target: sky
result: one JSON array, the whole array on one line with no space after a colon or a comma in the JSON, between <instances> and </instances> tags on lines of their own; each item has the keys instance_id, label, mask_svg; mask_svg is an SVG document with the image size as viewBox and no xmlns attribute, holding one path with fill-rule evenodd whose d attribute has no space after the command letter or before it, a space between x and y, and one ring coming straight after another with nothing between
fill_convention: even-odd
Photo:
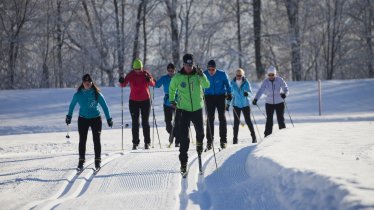
<instances>
[{"instance_id":1,"label":"sky","mask_svg":"<svg viewBox=\"0 0 374 210\"><path fill-rule=\"evenodd\" d=\"M244 126L239 128L239 144L232 145L232 110L226 113L228 124L228 147L220 152L219 143L216 138L215 149L203 153L202 157L204 173L199 175L194 139L189 148L188 178L183 179L179 172L178 147L167 148L168 135L165 128L162 104L163 89L154 89L154 108L160 139L150 117L152 144L151 150L145 150L142 137L139 150L131 151L131 122L129 118L128 105L129 88L124 88L124 124L128 124L122 139L121 120L121 89L117 87L105 87L101 88L109 106L114 122L114 128L109 128L104 122L102 136L102 169L95 176L92 171L94 156L92 138L90 132L87 143L86 170L77 177L75 170L78 160L77 107L74 114L68 140L66 125L64 121L70 101L75 91L73 88L57 89L0 90L0 204L0 209L217 209L374 209L374 181L371 176L374 172L374 80L358 80L322 81L322 116L319 116L317 86L317 82L288 82L290 94L286 99L288 111L285 115L287 128L279 131L275 120L274 133L264 140L263 135L265 119L261 112L264 108L264 99L259 100L260 111L257 107L251 107L257 123L255 127L259 142L252 145L249 130ZM261 83L253 83L252 88L255 94ZM218 136L218 121L216 120L215 136ZM291 123L290 115L293 121L294 127ZM191 135L195 136L194 128Z\"/></svg>"}]
</instances>

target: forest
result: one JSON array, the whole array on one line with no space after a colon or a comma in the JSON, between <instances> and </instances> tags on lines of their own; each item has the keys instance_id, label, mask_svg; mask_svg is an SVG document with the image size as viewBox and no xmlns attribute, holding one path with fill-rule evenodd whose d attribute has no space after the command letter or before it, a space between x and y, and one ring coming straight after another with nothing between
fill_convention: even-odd
<instances>
[{"instance_id":1,"label":"forest","mask_svg":"<svg viewBox=\"0 0 374 210\"><path fill-rule=\"evenodd\" d=\"M368 0L238 0L56 0L0 0L0 89L54 88L75 87L80 83L82 74L90 73L99 86L116 86L120 75L125 74L131 70L131 63L136 58L142 59L146 69L156 78L166 73L166 67L171 61L180 69L182 65L182 56L186 53L193 53L196 64L204 68L209 60L214 59L218 68L226 71L231 78L237 68L243 68L249 81L261 81L265 76L265 69L270 65L276 66L281 77L291 81L358 79L374 77L373 33L374 23L374 0Z\"/></svg>"}]
</instances>

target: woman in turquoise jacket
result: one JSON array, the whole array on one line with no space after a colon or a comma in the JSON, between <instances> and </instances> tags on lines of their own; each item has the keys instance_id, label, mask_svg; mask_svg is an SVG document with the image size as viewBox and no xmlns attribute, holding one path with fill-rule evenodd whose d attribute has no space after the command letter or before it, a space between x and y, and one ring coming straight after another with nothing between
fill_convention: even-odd
<instances>
[{"instance_id":1,"label":"woman in turquoise jacket","mask_svg":"<svg viewBox=\"0 0 374 210\"><path fill-rule=\"evenodd\" d=\"M232 93L233 116L234 116L233 140L233 144L238 144L238 137L237 139L238 133L241 113L242 111L247 125L251 133L252 143L256 143L257 142L253 124L250 118L250 99L252 92L250 84L248 80L244 76L244 70L240 68L236 71L236 77L231 81Z\"/></svg>"},{"instance_id":2,"label":"woman in turquoise jacket","mask_svg":"<svg viewBox=\"0 0 374 210\"><path fill-rule=\"evenodd\" d=\"M111 118L109 110L105 100L98 87L94 84L90 75L86 73L82 78L82 84L78 87L77 91L74 95L72 100L70 104L68 113L66 116L66 123L68 126L71 122L72 117L75 106L78 103L80 107L79 112L78 122L79 140L79 160L77 170L78 172L82 170L85 160L86 144L89 127L91 127L93 137L95 156L95 167L97 170L100 168L101 158L101 149L100 136L102 128L102 122L98 105L100 104L105 114L109 128L113 126L112 118Z\"/></svg>"}]
</instances>

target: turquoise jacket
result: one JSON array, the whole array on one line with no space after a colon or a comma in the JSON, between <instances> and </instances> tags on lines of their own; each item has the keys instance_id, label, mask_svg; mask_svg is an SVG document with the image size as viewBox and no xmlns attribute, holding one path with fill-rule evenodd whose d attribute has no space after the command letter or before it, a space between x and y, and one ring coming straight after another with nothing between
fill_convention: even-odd
<instances>
[{"instance_id":1,"label":"turquoise jacket","mask_svg":"<svg viewBox=\"0 0 374 210\"><path fill-rule=\"evenodd\" d=\"M96 100L95 95L95 90L92 88L88 90L82 89L81 90L76 92L73 97L69 107L68 116L72 117L75 106L78 103L80 107L79 112L79 116L89 119L95 118L99 116L100 116L99 105L98 107L99 103L105 113L106 119L110 119L111 118L110 114L109 109L103 96L100 92L98 95L98 100Z\"/></svg>"},{"instance_id":2,"label":"turquoise jacket","mask_svg":"<svg viewBox=\"0 0 374 210\"><path fill-rule=\"evenodd\" d=\"M243 108L249 106L250 104L250 98L252 95L251 85L247 79L243 77L241 86L239 88L236 82L236 78L235 78L231 81L232 93L232 97L233 97L232 101L232 105L239 108ZM248 92L248 96L244 96L244 92Z\"/></svg>"}]
</instances>

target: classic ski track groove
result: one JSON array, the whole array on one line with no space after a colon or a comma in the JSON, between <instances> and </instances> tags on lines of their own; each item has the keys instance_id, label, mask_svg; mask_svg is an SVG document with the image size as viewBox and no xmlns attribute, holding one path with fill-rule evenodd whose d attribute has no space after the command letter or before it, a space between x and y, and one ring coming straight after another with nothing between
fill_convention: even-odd
<instances>
[{"instance_id":1,"label":"classic ski track groove","mask_svg":"<svg viewBox=\"0 0 374 210\"><path fill-rule=\"evenodd\" d=\"M49 198L42 200L33 202L28 204L21 209L52 209L66 200L76 198L86 191L90 183L95 175L93 173L92 167L89 167L94 163L94 159L90 159L92 160L87 161L86 166L84 170L81 174L76 174L77 172L75 171L71 173L67 180L69 180L67 184L63 185L57 193ZM103 167L110 162L115 159L130 152L113 152L115 153L108 154L106 158L102 160L102 167Z\"/></svg>"}]
</instances>

